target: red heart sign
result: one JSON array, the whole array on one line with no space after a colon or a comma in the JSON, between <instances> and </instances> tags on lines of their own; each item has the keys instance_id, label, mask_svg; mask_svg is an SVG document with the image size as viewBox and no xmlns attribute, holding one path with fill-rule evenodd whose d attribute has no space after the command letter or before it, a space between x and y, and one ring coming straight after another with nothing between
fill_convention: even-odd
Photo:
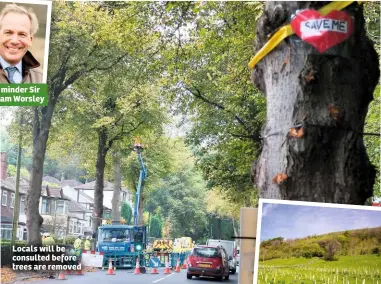
<instances>
[{"instance_id":1,"label":"red heart sign","mask_svg":"<svg viewBox=\"0 0 381 284\"><path fill-rule=\"evenodd\" d=\"M354 25L352 17L343 11L333 11L323 17L317 10L305 10L298 13L291 22L292 29L300 38L313 46L321 53L322 53L333 46L339 44L345 40L353 33Z\"/></svg>"}]
</instances>

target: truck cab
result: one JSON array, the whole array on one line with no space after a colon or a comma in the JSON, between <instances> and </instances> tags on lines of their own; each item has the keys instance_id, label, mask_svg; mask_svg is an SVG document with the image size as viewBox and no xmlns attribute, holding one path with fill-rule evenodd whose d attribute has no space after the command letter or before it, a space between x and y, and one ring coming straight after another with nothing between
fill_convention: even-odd
<instances>
[{"instance_id":1,"label":"truck cab","mask_svg":"<svg viewBox=\"0 0 381 284\"><path fill-rule=\"evenodd\" d=\"M144 266L144 257L143 252L146 248L146 226L116 225L106 225L98 227L96 250L104 253L104 265L108 266L109 259L111 258L114 266L119 267L133 268L136 264L136 258L139 258L139 262L141 266Z\"/></svg>"}]
</instances>

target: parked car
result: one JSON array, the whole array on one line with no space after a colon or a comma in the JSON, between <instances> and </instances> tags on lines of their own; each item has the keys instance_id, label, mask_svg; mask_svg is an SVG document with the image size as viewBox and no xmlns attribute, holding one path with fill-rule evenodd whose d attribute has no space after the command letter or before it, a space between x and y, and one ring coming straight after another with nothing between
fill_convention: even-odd
<instances>
[{"instance_id":1,"label":"parked car","mask_svg":"<svg viewBox=\"0 0 381 284\"><path fill-rule=\"evenodd\" d=\"M229 278L229 266L228 255L225 249L221 246L197 246L193 248L189 257L189 260L187 272L187 279L192 279L193 275L198 277L203 276L215 277L220 281L222 281L224 277L227 281Z\"/></svg>"},{"instance_id":2,"label":"parked car","mask_svg":"<svg viewBox=\"0 0 381 284\"><path fill-rule=\"evenodd\" d=\"M236 273L237 264L236 257L236 250L237 246L235 241L225 240L212 239L208 239L206 244L208 245L206 246L221 246L224 248L228 255L229 265L229 269L232 275Z\"/></svg>"}]
</instances>

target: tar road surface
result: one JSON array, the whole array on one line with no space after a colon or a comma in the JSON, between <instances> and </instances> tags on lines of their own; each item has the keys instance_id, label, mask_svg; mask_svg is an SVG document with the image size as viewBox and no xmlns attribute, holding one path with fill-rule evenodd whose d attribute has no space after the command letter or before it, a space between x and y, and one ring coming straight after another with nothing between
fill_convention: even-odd
<instances>
[{"instance_id":1,"label":"tar road surface","mask_svg":"<svg viewBox=\"0 0 381 284\"><path fill-rule=\"evenodd\" d=\"M187 279L186 274L186 269L182 269L181 272L175 272L171 271L172 273L168 275L164 274L164 268L159 269L159 274L150 274L149 270L146 274L135 275L133 270L118 269L115 271L115 275L107 275L107 269L94 272L85 272L84 275L65 275L66 280L48 279L24 282L18 282L18 284L24 283L27 284L59 284L59 281L64 282L61 284L75 284L79 283L84 284L99 284L103 283L122 284L132 283L135 284L173 284L192 283L194 284L221 283L216 279L204 277L198 278L194 277L190 280ZM235 283L238 284L238 275L239 269L237 266L237 273L233 275L231 273L229 281L224 279L222 283Z\"/></svg>"}]
</instances>

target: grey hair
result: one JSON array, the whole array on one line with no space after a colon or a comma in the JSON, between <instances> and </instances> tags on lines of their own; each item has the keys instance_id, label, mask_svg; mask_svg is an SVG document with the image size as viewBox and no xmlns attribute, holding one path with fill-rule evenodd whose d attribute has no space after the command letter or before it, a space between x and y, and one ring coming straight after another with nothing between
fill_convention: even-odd
<instances>
[{"instance_id":1,"label":"grey hair","mask_svg":"<svg viewBox=\"0 0 381 284\"><path fill-rule=\"evenodd\" d=\"M31 30L30 32L33 37L37 31L39 27L38 20L36 15L33 11L32 9L26 9L25 7L16 5L17 4L7 4L3 9L0 14L0 26L1 28L1 23L4 17L9 13L15 13L25 15L29 17L31 24Z\"/></svg>"}]
</instances>

